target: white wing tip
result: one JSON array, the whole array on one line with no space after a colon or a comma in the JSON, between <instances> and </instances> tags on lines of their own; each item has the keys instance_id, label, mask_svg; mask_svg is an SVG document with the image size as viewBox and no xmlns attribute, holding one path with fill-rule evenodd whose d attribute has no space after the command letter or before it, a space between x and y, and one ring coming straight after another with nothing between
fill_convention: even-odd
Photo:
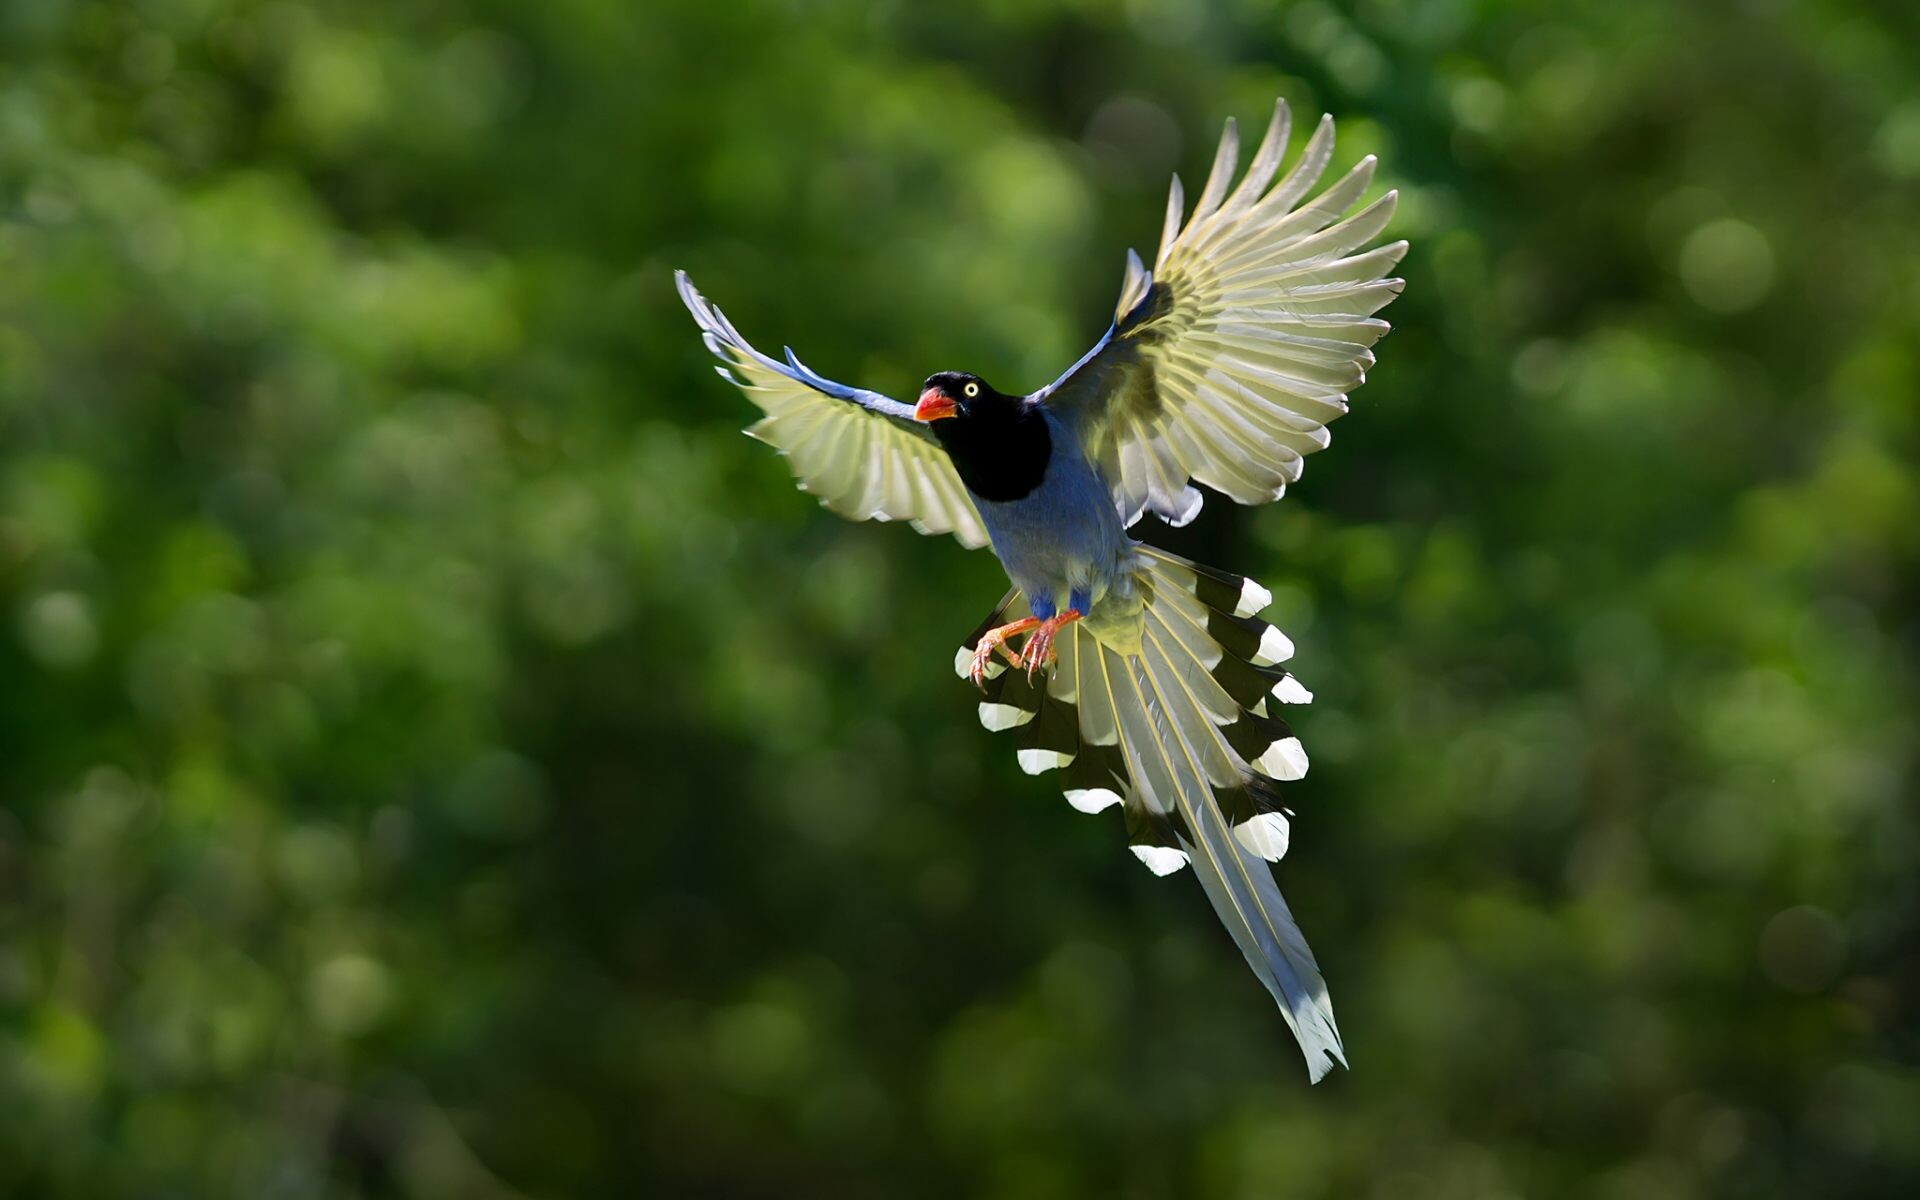
<instances>
[{"instance_id":1,"label":"white wing tip","mask_svg":"<svg viewBox=\"0 0 1920 1200\"><path fill-rule=\"evenodd\" d=\"M1286 704L1303 704L1312 703L1313 693L1302 685L1295 677L1289 675L1276 682L1269 694L1274 700Z\"/></svg>"},{"instance_id":2,"label":"white wing tip","mask_svg":"<svg viewBox=\"0 0 1920 1200\"><path fill-rule=\"evenodd\" d=\"M1030 775L1039 775L1046 771L1063 767L1071 763L1075 755L1041 748L1024 748L1017 751L1018 764L1024 772Z\"/></svg>"},{"instance_id":3,"label":"white wing tip","mask_svg":"<svg viewBox=\"0 0 1920 1200\"><path fill-rule=\"evenodd\" d=\"M1291 736L1272 743L1252 764L1255 769L1275 780L1286 781L1298 780L1307 774L1309 764L1307 755L1299 739Z\"/></svg>"},{"instance_id":4,"label":"white wing tip","mask_svg":"<svg viewBox=\"0 0 1920 1200\"><path fill-rule=\"evenodd\" d=\"M1270 666L1287 661L1294 655L1295 648L1290 639L1277 627L1269 625L1263 631L1259 645L1252 660L1254 666Z\"/></svg>"},{"instance_id":5,"label":"white wing tip","mask_svg":"<svg viewBox=\"0 0 1920 1200\"><path fill-rule=\"evenodd\" d=\"M1278 862L1284 857L1290 845L1290 823L1285 814L1278 812L1262 813L1235 827L1233 831L1237 840L1251 853L1270 862Z\"/></svg>"},{"instance_id":6,"label":"white wing tip","mask_svg":"<svg viewBox=\"0 0 1920 1200\"><path fill-rule=\"evenodd\" d=\"M1189 485L1163 504L1154 503L1154 511L1171 527L1184 527L1196 517L1203 507L1204 498L1196 488Z\"/></svg>"},{"instance_id":7,"label":"white wing tip","mask_svg":"<svg viewBox=\"0 0 1920 1200\"><path fill-rule=\"evenodd\" d=\"M1263 610L1272 602L1272 593L1253 579L1243 579L1240 595L1233 615L1237 617L1247 617L1252 616Z\"/></svg>"},{"instance_id":8,"label":"white wing tip","mask_svg":"<svg viewBox=\"0 0 1920 1200\"><path fill-rule=\"evenodd\" d=\"M1112 789L1101 787L1100 788L1068 789L1064 794L1069 804L1078 811L1087 814L1096 814L1110 807L1123 803L1122 797Z\"/></svg>"},{"instance_id":9,"label":"white wing tip","mask_svg":"<svg viewBox=\"0 0 1920 1200\"><path fill-rule=\"evenodd\" d=\"M987 730L996 732L1022 725L1033 719L1035 714L1011 705L993 702L981 702L978 706L978 712L981 723Z\"/></svg>"},{"instance_id":10,"label":"white wing tip","mask_svg":"<svg viewBox=\"0 0 1920 1200\"><path fill-rule=\"evenodd\" d=\"M1190 856L1184 851L1169 847L1146 845L1134 845L1129 848L1141 862L1156 876L1165 876L1178 870L1187 865Z\"/></svg>"}]
</instances>

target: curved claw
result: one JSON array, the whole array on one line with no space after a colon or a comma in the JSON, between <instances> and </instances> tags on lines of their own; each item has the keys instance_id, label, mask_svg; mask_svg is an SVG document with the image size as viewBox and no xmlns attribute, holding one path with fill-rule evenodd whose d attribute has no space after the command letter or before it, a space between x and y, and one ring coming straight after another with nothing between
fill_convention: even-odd
<instances>
[{"instance_id":1,"label":"curved claw","mask_svg":"<svg viewBox=\"0 0 1920 1200\"><path fill-rule=\"evenodd\" d=\"M1059 630L1066 625L1081 618L1081 614L1075 609L1069 609L1040 623L1027 642L1022 653L1029 682L1033 682L1036 672L1051 667L1055 657L1053 644Z\"/></svg>"},{"instance_id":2,"label":"curved claw","mask_svg":"<svg viewBox=\"0 0 1920 1200\"><path fill-rule=\"evenodd\" d=\"M977 688L984 690L987 670L993 655L997 650L1015 670L1023 665L1022 655L1006 644L1009 637L1028 631L1041 624L1036 618L1029 617L988 631L982 635L974 648L968 675Z\"/></svg>"},{"instance_id":3,"label":"curved claw","mask_svg":"<svg viewBox=\"0 0 1920 1200\"><path fill-rule=\"evenodd\" d=\"M987 674L994 650L999 648L1004 650L1004 646L996 642L991 642L984 638L975 648L969 670L969 676L976 687L984 691ZM1016 655L1015 668L1019 665Z\"/></svg>"}]
</instances>

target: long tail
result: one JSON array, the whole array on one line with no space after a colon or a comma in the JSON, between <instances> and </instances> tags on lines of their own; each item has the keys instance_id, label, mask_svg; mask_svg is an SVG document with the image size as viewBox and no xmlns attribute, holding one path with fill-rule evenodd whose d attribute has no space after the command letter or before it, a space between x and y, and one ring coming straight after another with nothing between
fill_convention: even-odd
<instances>
[{"instance_id":1,"label":"long tail","mask_svg":"<svg viewBox=\"0 0 1920 1200\"><path fill-rule=\"evenodd\" d=\"M1134 578L1143 602L1138 619L1121 630L1086 620L1066 627L1055 644L1057 663L1050 679L1029 685L1023 671L992 670L979 716L989 730L1016 729L1019 763L1030 774L1059 769L1067 801L1084 813L1122 806L1131 850L1156 874L1165 875L1191 863L1220 918L1278 1004L1303 1050L1313 1082L1345 1057L1323 977L1267 866L1287 851L1290 813L1279 802L1277 783L1301 778L1308 768L1304 749L1275 711L1281 704L1309 702L1312 695L1279 666L1293 654L1287 637L1255 616L1272 598L1259 584L1141 545ZM980 631L1024 614L1024 599L1012 592L955 659L962 675Z\"/></svg>"}]
</instances>

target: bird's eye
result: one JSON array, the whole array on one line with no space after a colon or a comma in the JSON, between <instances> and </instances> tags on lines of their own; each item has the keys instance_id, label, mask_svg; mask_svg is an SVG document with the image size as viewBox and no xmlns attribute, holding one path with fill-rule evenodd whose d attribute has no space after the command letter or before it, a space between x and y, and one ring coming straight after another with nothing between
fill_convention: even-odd
<instances>
[{"instance_id":1,"label":"bird's eye","mask_svg":"<svg viewBox=\"0 0 1920 1200\"><path fill-rule=\"evenodd\" d=\"M972 398L979 396L980 388L979 383L971 382L967 382L964 387L965 397Z\"/></svg>"}]
</instances>

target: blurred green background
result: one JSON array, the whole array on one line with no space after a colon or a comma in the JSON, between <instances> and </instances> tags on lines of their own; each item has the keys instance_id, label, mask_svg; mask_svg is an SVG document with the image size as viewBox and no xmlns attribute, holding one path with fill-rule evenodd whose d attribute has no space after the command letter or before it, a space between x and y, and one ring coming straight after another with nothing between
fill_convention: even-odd
<instances>
[{"instance_id":1,"label":"blurred green background","mask_svg":"<svg viewBox=\"0 0 1920 1200\"><path fill-rule=\"evenodd\" d=\"M1000 1L975 7L843 2L7 0L0 7L0 1195L70 1197L1693 1197L1911 1194L1920 1177L1920 920L1915 803L1920 614L1920 9L1869 3ZM1105 326L1127 245L1152 249L1170 170L1198 180L1226 115L1258 128L1275 94L1340 118L1340 165L1378 152L1414 247L1375 376L1284 503L1252 512L1216 499L1192 528L1146 536L1268 581L1316 702L1297 725L1314 757L1281 880L1327 972L1354 1068L1310 1090L1293 1040L1188 877L1155 880L1126 854L1119 820L1081 818L977 724L951 653L1005 586L990 555L823 513L740 428L754 412L714 375L669 281L684 266L752 338L899 396L933 369L973 368L1010 390L1047 381Z\"/></svg>"}]
</instances>

